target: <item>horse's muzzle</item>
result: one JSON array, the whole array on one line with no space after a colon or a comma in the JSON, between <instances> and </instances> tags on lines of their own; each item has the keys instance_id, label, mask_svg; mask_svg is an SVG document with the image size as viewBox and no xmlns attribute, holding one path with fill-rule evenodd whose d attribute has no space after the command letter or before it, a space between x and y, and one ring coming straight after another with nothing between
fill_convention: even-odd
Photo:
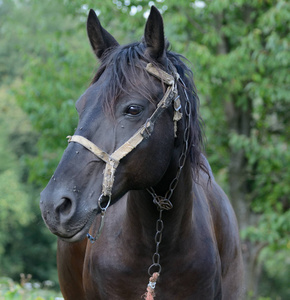
<instances>
[{"instance_id":1,"label":"horse's muzzle","mask_svg":"<svg viewBox=\"0 0 290 300\"><path fill-rule=\"evenodd\" d=\"M77 199L73 193L69 194L61 191L62 190L51 190L49 185L41 192L40 208L42 213L42 217L45 223L51 232L61 238L68 241L75 241L83 239L86 235L98 211L97 207L93 209L79 207Z\"/></svg>"}]
</instances>

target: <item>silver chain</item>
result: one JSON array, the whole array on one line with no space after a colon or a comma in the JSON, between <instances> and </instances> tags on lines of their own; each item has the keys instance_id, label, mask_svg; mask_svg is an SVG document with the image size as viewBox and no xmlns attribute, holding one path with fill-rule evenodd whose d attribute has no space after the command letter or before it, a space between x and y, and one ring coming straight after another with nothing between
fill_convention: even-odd
<instances>
[{"instance_id":1,"label":"silver chain","mask_svg":"<svg viewBox=\"0 0 290 300\"><path fill-rule=\"evenodd\" d=\"M183 140L183 150L179 158L179 164L177 173L174 179L170 182L169 188L164 197L158 196L152 187L146 190L153 196L153 203L156 204L157 208L159 211L159 217L156 222L156 227L155 242L156 246L155 251L152 257L152 263L148 269L149 276L153 276L153 269L160 274L162 269L160 261L159 247L161 243L164 226L162 219L162 214L164 210L169 210L173 208L173 205L170 200L176 188L180 178L181 172L185 164L186 159L189 145L190 126L191 120L191 104L186 90L186 86L183 80L180 77L179 79L183 86L186 100L185 104L186 126L184 131Z\"/></svg>"}]
</instances>

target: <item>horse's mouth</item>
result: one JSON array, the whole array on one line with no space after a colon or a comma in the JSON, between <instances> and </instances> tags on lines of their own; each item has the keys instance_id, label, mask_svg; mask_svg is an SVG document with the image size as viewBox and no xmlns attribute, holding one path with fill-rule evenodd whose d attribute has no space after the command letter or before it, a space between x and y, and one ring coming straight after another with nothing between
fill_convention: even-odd
<instances>
[{"instance_id":1,"label":"horse's mouth","mask_svg":"<svg viewBox=\"0 0 290 300\"><path fill-rule=\"evenodd\" d=\"M55 234L64 241L69 242L77 242L82 240L86 237L95 218L97 214L97 210L93 210L86 219L86 221L82 224L84 225L79 226L76 230L72 230L71 233L72 234L63 234L59 232ZM68 228L67 231L68 233Z\"/></svg>"}]
</instances>

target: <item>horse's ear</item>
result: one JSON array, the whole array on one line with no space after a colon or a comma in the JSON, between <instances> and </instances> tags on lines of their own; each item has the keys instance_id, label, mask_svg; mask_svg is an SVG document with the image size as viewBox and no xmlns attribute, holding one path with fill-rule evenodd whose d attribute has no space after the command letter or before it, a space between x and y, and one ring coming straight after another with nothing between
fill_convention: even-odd
<instances>
[{"instance_id":1,"label":"horse's ear","mask_svg":"<svg viewBox=\"0 0 290 300\"><path fill-rule=\"evenodd\" d=\"M146 52L154 59L160 61L164 57L165 53L165 44L164 29L163 20L161 15L159 11L155 6L151 6L151 9L150 14L147 20L145 28L144 39L147 47Z\"/></svg>"},{"instance_id":2,"label":"horse's ear","mask_svg":"<svg viewBox=\"0 0 290 300\"><path fill-rule=\"evenodd\" d=\"M101 59L103 54L108 48L112 48L117 46L119 45L115 38L102 27L98 18L94 10L92 9L91 9L88 16L87 23L87 31L90 42L93 50L98 58Z\"/></svg>"}]
</instances>

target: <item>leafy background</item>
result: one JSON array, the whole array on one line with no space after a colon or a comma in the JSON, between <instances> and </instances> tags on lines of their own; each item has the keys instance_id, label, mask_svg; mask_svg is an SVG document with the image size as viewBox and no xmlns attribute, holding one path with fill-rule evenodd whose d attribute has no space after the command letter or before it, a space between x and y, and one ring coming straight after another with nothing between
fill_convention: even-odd
<instances>
[{"instance_id":1,"label":"leafy background","mask_svg":"<svg viewBox=\"0 0 290 300\"><path fill-rule=\"evenodd\" d=\"M137 0L89 1L79 0L40 1L34 0L0 0L0 231L0 275L19 281L19 273L32 274L32 280L41 282L50 279L57 284L57 275L55 262L56 240L43 225L38 206L39 193L46 184L56 167L66 145L65 137L73 131L77 124L77 115L73 104L87 87L97 68L97 63L91 51L86 35L85 23L88 9L94 8L105 27L122 43L138 40L142 37L145 20L152 3L160 9L164 18L166 35L173 51L183 54L191 63L201 102L201 110L207 138L206 153L218 181L230 197L239 221L245 263L247 299L289 299L290 255L290 227L289 196L290 192L289 113L290 60L289 39L290 3L282 0L216 0L212 1L164 0L149 1Z\"/></svg>"}]
</instances>

